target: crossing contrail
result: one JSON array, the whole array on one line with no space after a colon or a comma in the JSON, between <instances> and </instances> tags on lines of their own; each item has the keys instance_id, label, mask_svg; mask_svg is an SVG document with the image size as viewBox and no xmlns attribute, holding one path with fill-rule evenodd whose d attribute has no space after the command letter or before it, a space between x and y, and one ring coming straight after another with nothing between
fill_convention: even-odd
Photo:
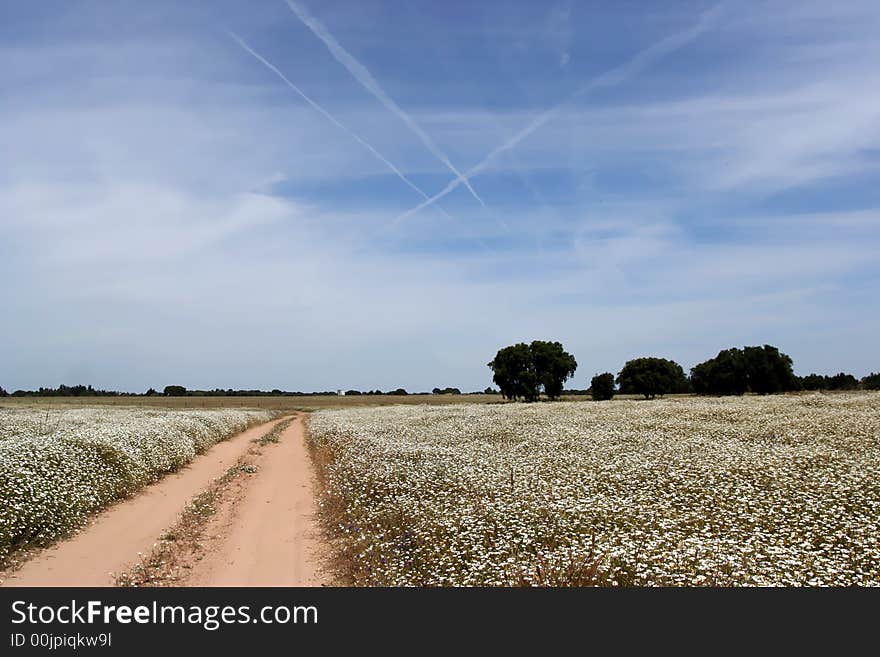
<instances>
[{"instance_id":1,"label":"crossing contrail","mask_svg":"<svg viewBox=\"0 0 880 657\"><path fill-rule=\"evenodd\" d=\"M274 65L254 50L240 37L233 32L229 32L230 36L246 51L279 77L286 85L294 91L316 110L324 116L331 122L350 136L372 153L378 159L382 162L407 185L425 199L429 199L428 195L410 180L391 162L365 140L339 121L335 117L313 100L291 81ZM449 215L441 208L444 214Z\"/></svg>"},{"instance_id":2,"label":"crossing contrail","mask_svg":"<svg viewBox=\"0 0 880 657\"><path fill-rule=\"evenodd\" d=\"M344 48L327 29L324 25L309 13L306 8L291 0L285 0L293 12L325 45L333 57L348 70L351 75L384 106L401 120L420 139L427 149L447 167L467 188L477 201L485 208L485 203L472 187L468 179L454 166L446 155L423 129L384 91L368 69Z\"/></svg>"},{"instance_id":3,"label":"crossing contrail","mask_svg":"<svg viewBox=\"0 0 880 657\"><path fill-rule=\"evenodd\" d=\"M702 15L695 25L687 30L665 38L640 52L627 62L606 72L591 80L577 89L562 101L538 115L533 121L492 151L479 163L447 184L441 191L396 218L393 223L401 222L445 196L462 184L483 171L502 153L515 147L526 138L555 117L562 108L577 97L600 88L618 85L636 75L664 56L681 48L695 39L715 22L724 3L720 3Z\"/></svg>"}]
</instances>

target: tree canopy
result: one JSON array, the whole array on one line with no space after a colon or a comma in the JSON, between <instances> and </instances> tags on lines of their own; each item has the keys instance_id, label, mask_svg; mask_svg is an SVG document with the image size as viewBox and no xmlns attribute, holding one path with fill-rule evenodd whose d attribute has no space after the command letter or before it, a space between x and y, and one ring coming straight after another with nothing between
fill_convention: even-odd
<instances>
[{"instance_id":1,"label":"tree canopy","mask_svg":"<svg viewBox=\"0 0 880 657\"><path fill-rule=\"evenodd\" d=\"M574 375L577 365L575 358L570 354L566 352L560 342L533 341L530 346L538 382L549 399L558 399L562 394L564 382Z\"/></svg>"},{"instance_id":2,"label":"tree canopy","mask_svg":"<svg viewBox=\"0 0 880 657\"><path fill-rule=\"evenodd\" d=\"M493 371L493 380L506 399L522 399L529 402L536 401L542 391L552 400L557 398L562 394L564 382L574 375L577 365L575 358L565 351L561 343L535 340L530 344L520 343L500 349L493 360L488 365Z\"/></svg>"},{"instance_id":3,"label":"tree canopy","mask_svg":"<svg viewBox=\"0 0 880 657\"><path fill-rule=\"evenodd\" d=\"M801 382L794 374L792 368L792 359L770 344L759 347L755 346L723 350L715 357L697 365L691 371L691 382L695 391L699 394L732 395L741 395L748 391L760 394L797 390L801 389ZM803 379L813 386L815 374ZM819 377L823 385L828 377ZM852 384L857 383L852 376Z\"/></svg>"},{"instance_id":4,"label":"tree canopy","mask_svg":"<svg viewBox=\"0 0 880 657\"><path fill-rule=\"evenodd\" d=\"M769 344L762 347L744 347L742 351L744 356L748 377L748 384L751 391L758 394L767 394L787 391L800 390L800 384L793 372L792 359L777 348Z\"/></svg>"},{"instance_id":5,"label":"tree canopy","mask_svg":"<svg viewBox=\"0 0 880 657\"><path fill-rule=\"evenodd\" d=\"M744 353L740 349L732 348L718 352L717 356L695 366L691 371L691 381L694 391L699 394L730 395L742 395L748 390L749 384L748 370Z\"/></svg>"},{"instance_id":6,"label":"tree canopy","mask_svg":"<svg viewBox=\"0 0 880 657\"><path fill-rule=\"evenodd\" d=\"M615 378L613 374L606 372L607 373L597 374L592 378L590 388L592 399L597 401L608 400L613 398L615 391Z\"/></svg>"},{"instance_id":7,"label":"tree canopy","mask_svg":"<svg viewBox=\"0 0 880 657\"><path fill-rule=\"evenodd\" d=\"M861 381L861 385L863 389L870 390L880 390L880 373L873 373L872 373L864 377Z\"/></svg>"},{"instance_id":8,"label":"tree canopy","mask_svg":"<svg viewBox=\"0 0 880 657\"><path fill-rule=\"evenodd\" d=\"M622 394L641 394L647 399L660 395L686 391L688 387L688 381L681 366L671 360L653 357L643 357L628 361L619 374L617 380Z\"/></svg>"},{"instance_id":9,"label":"tree canopy","mask_svg":"<svg viewBox=\"0 0 880 657\"><path fill-rule=\"evenodd\" d=\"M859 387L859 381L851 374L841 372L832 376L822 375L812 373L806 376L800 378L800 383L803 390L851 390Z\"/></svg>"}]
</instances>

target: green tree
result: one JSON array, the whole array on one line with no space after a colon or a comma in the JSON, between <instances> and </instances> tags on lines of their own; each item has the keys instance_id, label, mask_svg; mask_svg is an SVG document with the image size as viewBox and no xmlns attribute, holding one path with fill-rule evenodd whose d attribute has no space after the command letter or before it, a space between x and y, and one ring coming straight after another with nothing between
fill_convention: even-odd
<instances>
[{"instance_id":1,"label":"green tree","mask_svg":"<svg viewBox=\"0 0 880 657\"><path fill-rule=\"evenodd\" d=\"M873 372L862 379L860 383L862 388L868 390L880 390L880 373L873 373Z\"/></svg>"},{"instance_id":2,"label":"green tree","mask_svg":"<svg viewBox=\"0 0 880 657\"><path fill-rule=\"evenodd\" d=\"M530 344L520 343L502 348L488 365L493 371L493 381L499 388L503 396L508 399L522 399L528 402L536 401L542 391L551 399L557 399L562 393L564 382L574 374L577 364L573 356L565 351L561 343L557 342L534 341Z\"/></svg>"},{"instance_id":3,"label":"green tree","mask_svg":"<svg viewBox=\"0 0 880 657\"><path fill-rule=\"evenodd\" d=\"M793 372L792 359L777 348L771 345L764 345L763 347L751 346L742 349L748 375L748 386L751 391L758 394L767 394L787 391L800 390L800 384Z\"/></svg>"},{"instance_id":4,"label":"green tree","mask_svg":"<svg viewBox=\"0 0 880 657\"><path fill-rule=\"evenodd\" d=\"M613 398L615 391L615 379L613 373L607 373L598 374L593 377L591 381L590 388L592 399L596 401L609 400Z\"/></svg>"},{"instance_id":5,"label":"green tree","mask_svg":"<svg viewBox=\"0 0 880 657\"><path fill-rule=\"evenodd\" d=\"M647 399L652 399L657 395L686 391L688 383L681 366L671 360L653 357L644 357L628 361L619 374L617 380L622 394L641 394Z\"/></svg>"},{"instance_id":6,"label":"green tree","mask_svg":"<svg viewBox=\"0 0 880 657\"><path fill-rule=\"evenodd\" d=\"M544 392L550 400L558 399L562 394L564 382L573 376L577 367L576 359L564 350L563 345L559 342L533 341L530 346L534 367L538 381Z\"/></svg>"},{"instance_id":7,"label":"green tree","mask_svg":"<svg viewBox=\"0 0 880 657\"><path fill-rule=\"evenodd\" d=\"M805 390L813 391L820 390L828 388L826 382L827 377L814 373L801 377L800 382L801 388Z\"/></svg>"},{"instance_id":8,"label":"green tree","mask_svg":"<svg viewBox=\"0 0 880 657\"><path fill-rule=\"evenodd\" d=\"M852 390L857 388L859 383L857 379L853 375L841 372L833 376L827 378L827 389L832 390Z\"/></svg>"},{"instance_id":9,"label":"green tree","mask_svg":"<svg viewBox=\"0 0 880 657\"><path fill-rule=\"evenodd\" d=\"M5 388L0 387L0 397L7 397L9 393L4 389Z\"/></svg>"},{"instance_id":10,"label":"green tree","mask_svg":"<svg viewBox=\"0 0 880 657\"><path fill-rule=\"evenodd\" d=\"M527 401L535 401L538 396L538 380L534 369L534 365L528 345L524 343L518 343L499 350L494 359L487 364L493 371L493 381L499 388L504 398L514 400L521 398Z\"/></svg>"},{"instance_id":11,"label":"green tree","mask_svg":"<svg viewBox=\"0 0 880 657\"><path fill-rule=\"evenodd\" d=\"M163 393L166 396L185 396L188 390L183 386L173 385L169 385L164 388Z\"/></svg>"},{"instance_id":12,"label":"green tree","mask_svg":"<svg viewBox=\"0 0 880 657\"><path fill-rule=\"evenodd\" d=\"M715 357L697 365L691 371L691 383L695 392L699 394L730 395L742 395L748 390L748 373L744 352L736 347L731 349L723 350Z\"/></svg>"},{"instance_id":13,"label":"green tree","mask_svg":"<svg viewBox=\"0 0 880 657\"><path fill-rule=\"evenodd\" d=\"M801 378L794 375L792 367L792 359L771 345L724 349L715 357L697 365L691 371L690 382L694 391L700 394L733 395L741 395L748 391L760 394L806 389L829 389L831 378L814 374ZM847 379L847 375L841 374L835 377L835 385L855 385L855 378Z\"/></svg>"}]
</instances>

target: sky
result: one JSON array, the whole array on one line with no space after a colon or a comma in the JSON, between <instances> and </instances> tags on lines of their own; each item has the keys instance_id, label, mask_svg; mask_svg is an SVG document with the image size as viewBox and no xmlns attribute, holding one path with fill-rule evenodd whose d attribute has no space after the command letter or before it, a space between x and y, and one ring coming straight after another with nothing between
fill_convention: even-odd
<instances>
[{"instance_id":1,"label":"sky","mask_svg":"<svg viewBox=\"0 0 880 657\"><path fill-rule=\"evenodd\" d=\"M0 385L9 390L78 383L134 392L164 386L314 390L457 387L479 391L492 383L487 363L501 346L536 339L560 340L580 365L568 387L586 388L595 373L619 370L627 359L648 355L672 358L687 369L731 346L772 343L792 356L797 374L880 371L880 264L880 4L875 0L827 1L533 2L243 0L177 1L7 0L0 9Z\"/></svg>"}]
</instances>

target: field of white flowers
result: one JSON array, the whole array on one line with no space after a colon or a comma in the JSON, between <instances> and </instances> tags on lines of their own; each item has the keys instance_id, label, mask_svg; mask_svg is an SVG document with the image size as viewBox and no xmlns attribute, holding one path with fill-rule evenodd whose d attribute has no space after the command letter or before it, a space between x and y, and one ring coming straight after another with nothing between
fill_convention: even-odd
<instances>
[{"instance_id":1,"label":"field of white flowers","mask_svg":"<svg viewBox=\"0 0 880 657\"><path fill-rule=\"evenodd\" d=\"M92 513L179 468L213 444L258 422L268 421L273 416L270 412L234 409L224 410L153 410L117 407L77 408L49 411L20 407L0 408L0 564L4 563L16 548L25 545L48 543L64 535L87 519Z\"/></svg>"},{"instance_id":2,"label":"field of white flowers","mask_svg":"<svg viewBox=\"0 0 880 657\"><path fill-rule=\"evenodd\" d=\"M372 585L508 585L512 584L699 585L880 585L880 393L823 395L566 403L397 407L316 412L310 418L310 440L322 472L323 507L354 583Z\"/></svg>"}]
</instances>

